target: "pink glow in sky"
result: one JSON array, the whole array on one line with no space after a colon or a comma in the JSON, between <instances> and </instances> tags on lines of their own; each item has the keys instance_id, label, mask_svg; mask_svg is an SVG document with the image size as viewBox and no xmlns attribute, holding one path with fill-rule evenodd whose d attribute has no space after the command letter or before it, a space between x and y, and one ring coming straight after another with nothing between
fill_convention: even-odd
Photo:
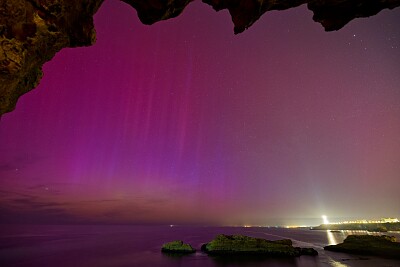
<instances>
[{"instance_id":1,"label":"pink glow in sky","mask_svg":"<svg viewBox=\"0 0 400 267\"><path fill-rule=\"evenodd\" d=\"M139 22L135 10L116 0L105 1L95 18L98 41L93 47L61 50L53 60L44 66L45 75L37 88L20 99L16 110L3 116L0 125L0 222L63 223L169 223L272 224L306 223L325 214L331 217L356 217L379 218L383 216L400 217L400 28L400 10L384 11L372 18L355 20L338 32L325 33L321 26L311 21L312 14L305 6L282 12L270 12L243 34L234 36L231 20L227 12L216 13L208 6L199 2L193 3L177 18L146 27Z\"/></svg>"}]
</instances>

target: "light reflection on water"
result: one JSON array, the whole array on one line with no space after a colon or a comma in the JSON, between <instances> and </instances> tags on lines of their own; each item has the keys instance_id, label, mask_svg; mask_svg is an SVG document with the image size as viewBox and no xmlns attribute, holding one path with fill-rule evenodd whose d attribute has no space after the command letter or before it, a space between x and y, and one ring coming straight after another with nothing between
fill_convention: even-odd
<instances>
[{"instance_id":1,"label":"light reflection on water","mask_svg":"<svg viewBox=\"0 0 400 267\"><path fill-rule=\"evenodd\" d=\"M329 262L332 267L349 267L348 265L341 263L342 262L334 261L333 260Z\"/></svg>"},{"instance_id":2,"label":"light reflection on water","mask_svg":"<svg viewBox=\"0 0 400 267\"><path fill-rule=\"evenodd\" d=\"M334 245L338 244L337 240L334 234L334 232L333 234L330 230L326 230L328 240L329 244L330 245Z\"/></svg>"},{"instance_id":3,"label":"light reflection on water","mask_svg":"<svg viewBox=\"0 0 400 267\"><path fill-rule=\"evenodd\" d=\"M31 226L25 225L23 226L4 226L0 228L0 251L1 267L75 267L79 266L112 267L156 266L169 267L181 266L202 267L257 266L268 267L366 267L385 266L398 266L399 262L370 257L366 260L354 255L324 251L323 246L340 243L350 234L363 234L367 232L358 232L346 231L336 232L302 229L221 227L209 227L129 226ZM288 238L293 240L295 246L316 248L320 255L316 257L300 257L293 259L238 259L216 258L210 257L200 252L184 257L168 257L160 253L160 247L163 243L173 240L182 240L193 245L197 249L220 233L225 234L241 234L273 240ZM391 235L397 234L387 233Z\"/></svg>"}]
</instances>

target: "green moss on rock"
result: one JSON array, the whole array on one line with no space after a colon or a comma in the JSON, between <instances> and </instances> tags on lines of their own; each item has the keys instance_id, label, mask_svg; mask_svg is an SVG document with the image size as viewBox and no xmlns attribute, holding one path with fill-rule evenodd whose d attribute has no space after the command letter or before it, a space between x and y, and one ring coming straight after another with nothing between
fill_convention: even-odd
<instances>
[{"instance_id":1,"label":"green moss on rock","mask_svg":"<svg viewBox=\"0 0 400 267\"><path fill-rule=\"evenodd\" d=\"M190 244L186 244L182 242L184 241L173 241L163 245L161 250L162 252L171 253L194 253L195 251Z\"/></svg>"},{"instance_id":2,"label":"green moss on rock","mask_svg":"<svg viewBox=\"0 0 400 267\"><path fill-rule=\"evenodd\" d=\"M203 251L209 254L217 255L232 254L237 254L241 255L246 254L254 254L266 256L285 257L295 257L303 255L301 248L296 248L292 246L292 241L288 239L283 240L271 241L265 239L257 238L241 235L218 235L215 239L208 243L203 245L202 248ZM314 249L310 248L312 250L316 253L314 254L307 250L307 255L317 255L318 253Z\"/></svg>"}]
</instances>

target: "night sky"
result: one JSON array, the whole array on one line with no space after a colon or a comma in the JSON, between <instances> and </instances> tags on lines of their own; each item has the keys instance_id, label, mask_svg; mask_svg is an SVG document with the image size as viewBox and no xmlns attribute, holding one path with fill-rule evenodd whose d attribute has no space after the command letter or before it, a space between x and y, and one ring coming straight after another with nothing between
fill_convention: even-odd
<instances>
[{"instance_id":1,"label":"night sky","mask_svg":"<svg viewBox=\"0 0 400 267\"><path fill-rule=\"evenodd\" d=\"M184 224L188 223L236 225L249 224L320 224L322 213L331 218L363 218L400 217L400 9L386 10L371 18L354 20L338 32L326 33L320 25L312 21L312 13L304 6L286 11L268 13L241 35L234 35L231 19L227 11L216 12L209 6L197 1L189 5L178 18L147 26L141 24L134 9L116 0L107 0L95 16L98 43L88 48L64 49L44 66L44 77L37 88L19 99L16 110L3 116L0 123L0 221L7 223L109 223Z\"/></svg>"}]
</instances>

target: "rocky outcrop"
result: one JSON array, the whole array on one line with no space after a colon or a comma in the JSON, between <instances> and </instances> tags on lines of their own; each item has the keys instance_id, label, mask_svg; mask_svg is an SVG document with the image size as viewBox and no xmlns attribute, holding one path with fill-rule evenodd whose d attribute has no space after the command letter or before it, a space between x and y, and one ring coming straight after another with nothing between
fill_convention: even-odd
<instances>
[{"instance_id":1,"label":"rocky outcrop","mask_svg":"<svg viewBox=\"0 0 400 267\"><path fill-rule=\"evenodd\" d=\"M42 65L53 57L61 48L68 47L87 46L93 44L95 40L95 33L93 23L93 16L104 0L0 0L0 115L14 109L17 99L23 94L36 87L42 76ZM371 16L386 8L392 9L400 5L400 0L372 0L368 1L356 0L296 0L290 1L272 0L203 0L203 2L209 4L216 10L228 9L232 17L235 33L240 33L257 21L261 15L270 10L282 10L298 6L302 4L308 4L308 8L314 12L314 20L322 24L327 31L338 30L354 18ZM150 24L177 16L193 0L122 0L136 9L140 20L146 24Z\"/></svg>"},{"instance_id":2,"label":"rocky outcrop","mask_svg":"<svg viewBox=\"0 0 400 267\"><path fill-rule=\"evenodd\" d=\"M343 243L324 247L325 250L355 254L378 256L390 258L395 258L400 259L400 243L396 242L396 238L392 236L387 236L355 235L350 235L345 239Z\"/></svg>"},{"instance_id":3,"label":"rocky outcrop","mask_svg":"<svg viewBox=\"0 0 400 267\"><path fill-rule=\"evenodd\" d=\"M317 256L318 254L318 253L315 249L311 248L304 248L296 247L296 248L300 253L300 255L302 255Z\"/></svg>"},{"instance_id":4,"label":"rocky outcrop","mask_svg":"<svg viewBox=\"0 0 400 267\"><path fill-rule=\"evenodd\" d=\"M173 241L163 245L161 251L165 253L173 253L186 254L193 253L195 252L195 248L194 250L191 245L183 243L183 241Z\"/></svg>"},{"instance_id":5,"label":"rocky outcrop","mask_svg":"<svg viewBox=\"0 0 400 267\"><path fill-rule=\"evenodd\" d=\"M302 255L319 255L313 248L296 248L292 246L292 241L288 239L282 240L272 241L264 239L251 237L240 235L218 235L215 239L208 243L203 245L201 249L208 254L215 255L256 255L272 257L296 257Z\"/></svg>"}]
</instances>

